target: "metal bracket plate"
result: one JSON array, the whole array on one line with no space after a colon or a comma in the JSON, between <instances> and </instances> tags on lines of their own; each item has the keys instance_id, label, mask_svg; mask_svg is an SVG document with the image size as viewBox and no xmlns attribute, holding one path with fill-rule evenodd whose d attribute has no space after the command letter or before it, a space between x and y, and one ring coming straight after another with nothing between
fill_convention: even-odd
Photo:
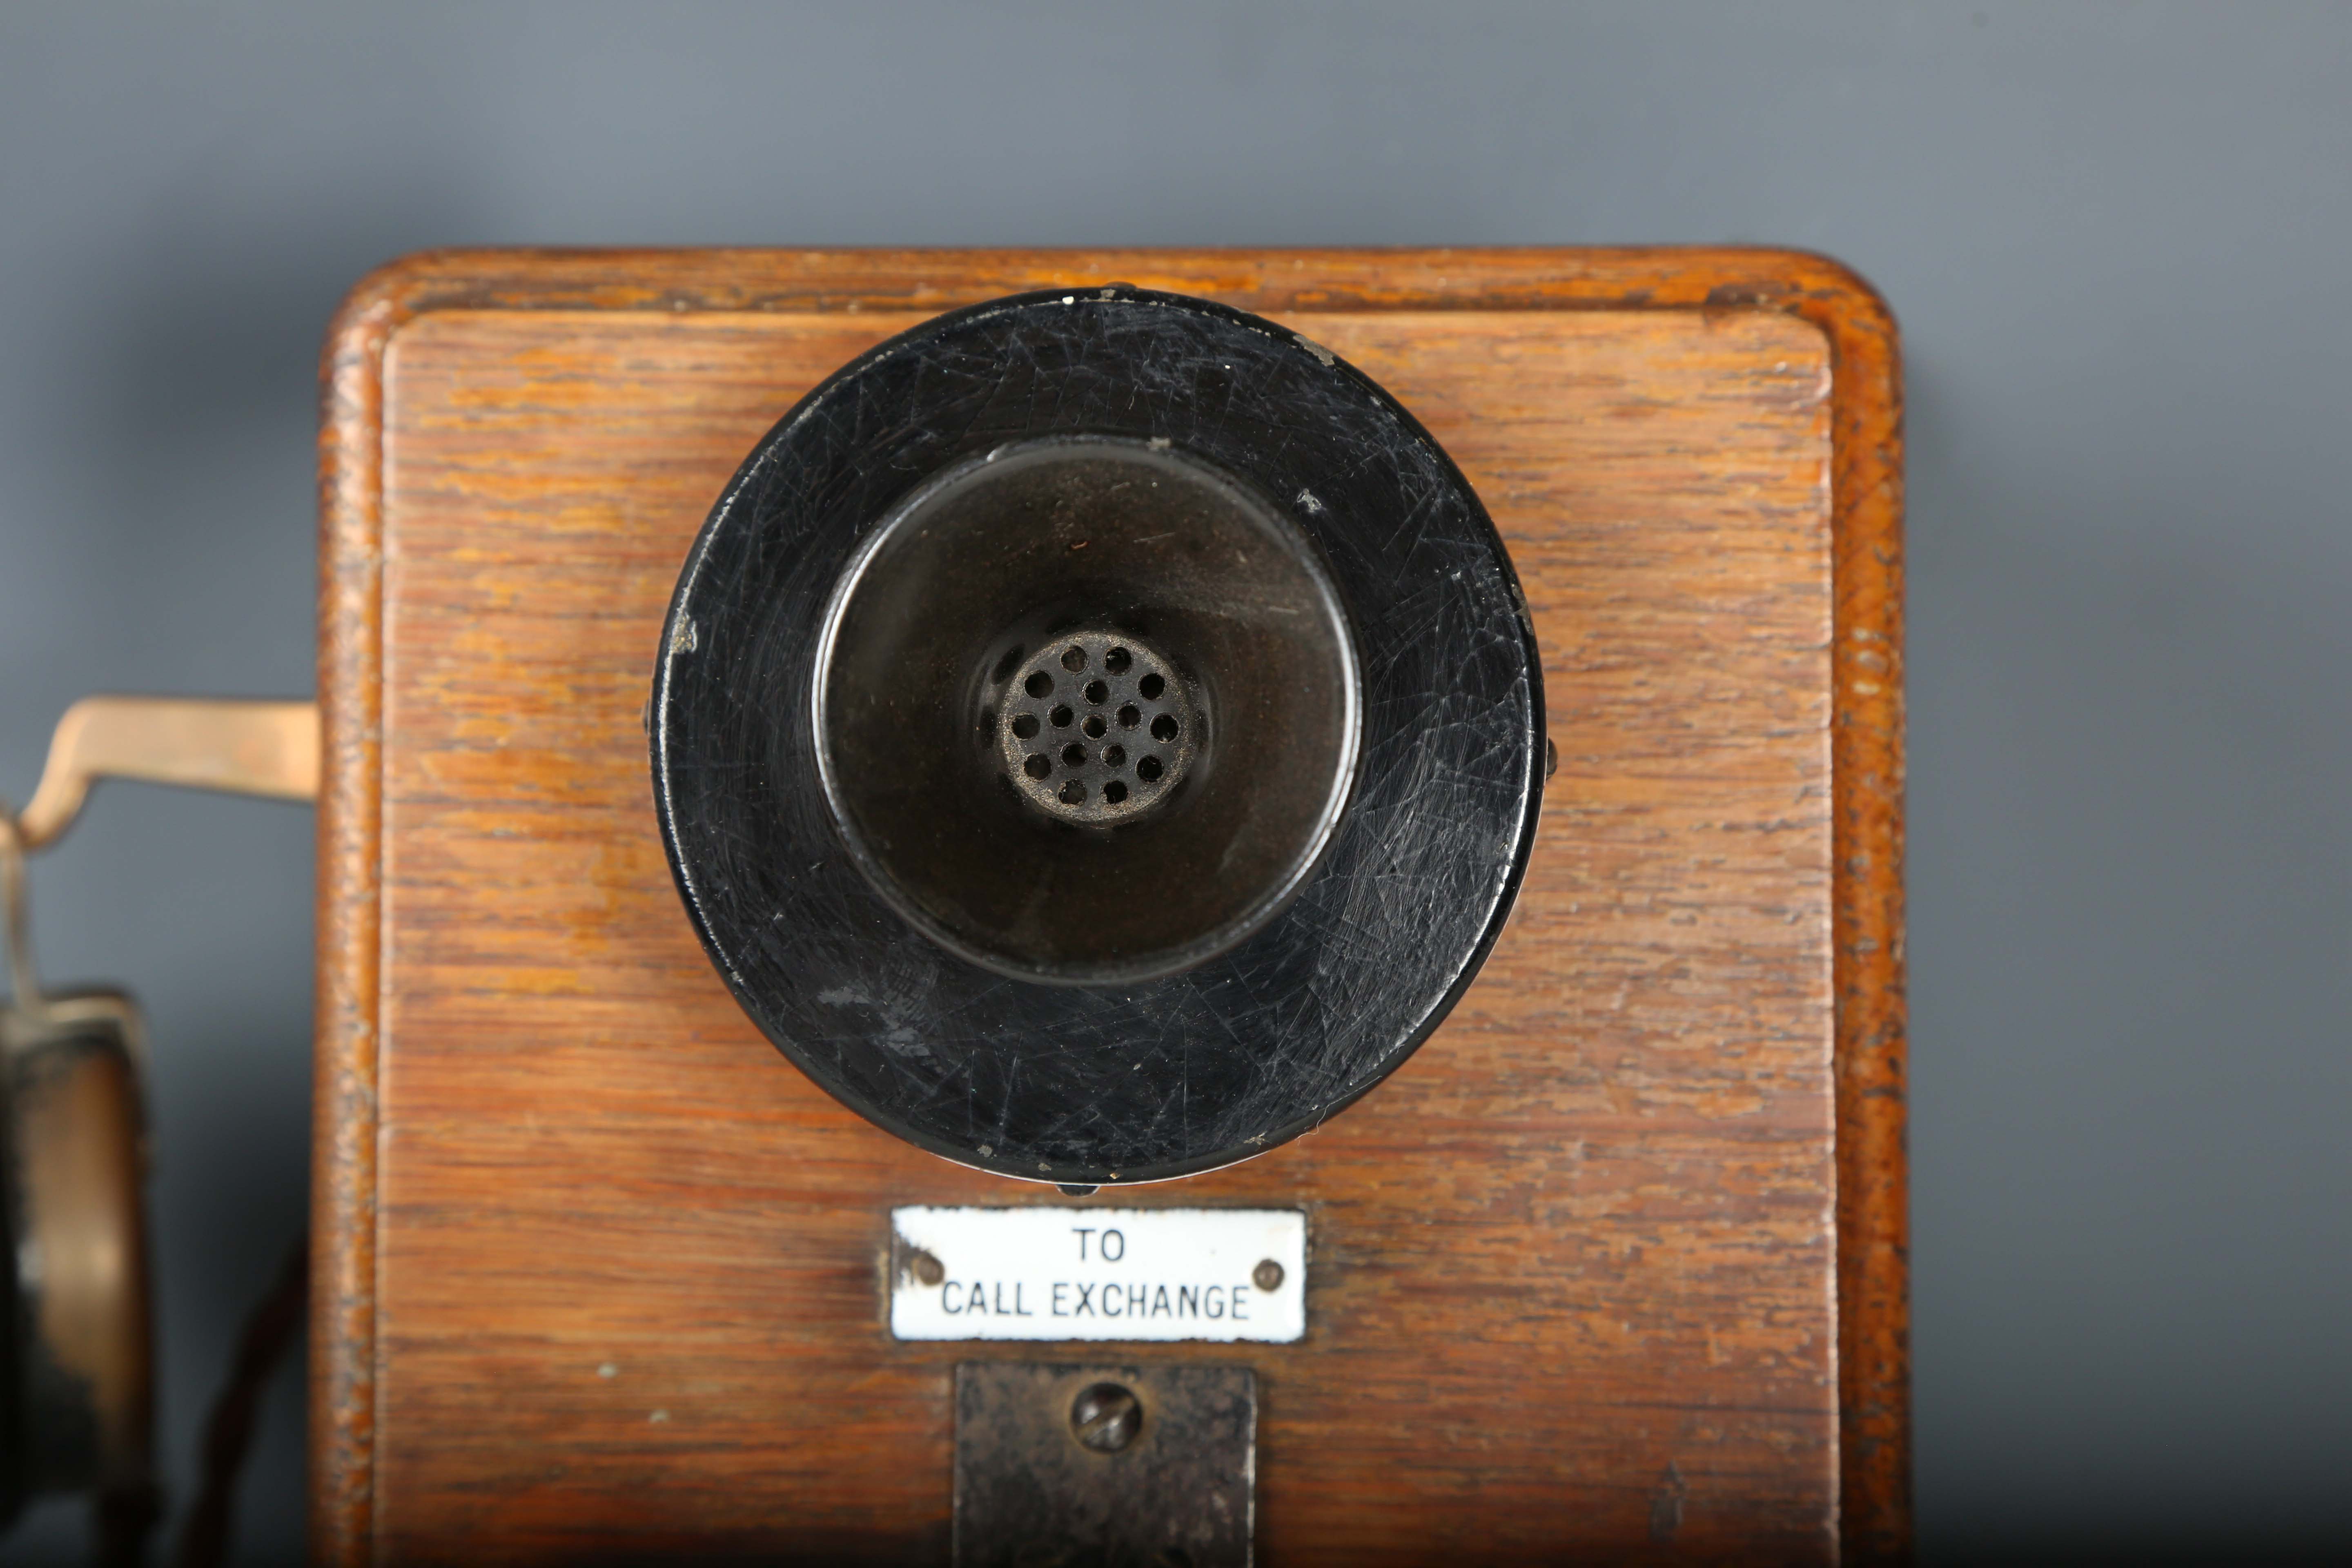
<instances>
[{"instance_id":1,"label":"metal bracket plate","mask_svg":"<svg viewBox=\"0 0 2352 1568\"><path fill-rule=\"evenodd\" d=\"M987 1362L957 1366L952 1563L960 1568L1248 1568L1253 1557L1255 1413L1255 1375L1245 1367L1036 1364Z\"/></svg>"}]
</instances>

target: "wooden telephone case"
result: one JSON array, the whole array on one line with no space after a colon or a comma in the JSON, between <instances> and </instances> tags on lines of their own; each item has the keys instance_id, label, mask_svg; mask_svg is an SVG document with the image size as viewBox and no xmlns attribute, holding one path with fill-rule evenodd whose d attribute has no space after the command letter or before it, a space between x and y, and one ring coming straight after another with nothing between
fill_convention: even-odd
<instances>
[{"instance_id":1,"label":"wooden telephone case","mask_svg":"<svg viewBox=\"0 0 2352 1568\"><path fill-rule=\"evenodd\" d=\"M1558 763L1517 908L1480 977L1436 1036L1370 1098L1316 1132L1238 1167L1084 1202L1304 1207L1312 1246L1307 1337L1296 1344L1158 1346L1146 1358L1250 1364L1258 1375L1257 1542L1266 1563L1894 1560L1909 1537L1904 1109L1900 403L1895 323L1869 288L1833 262L1770 250L446 253L395 263L360 285L331 332L321 447L323 721L311 1432L314 1549L327 1561L945 1560L955 1363L1037 1357L1035 1347L896 1342L881 1312L891 1206L1075 1201L940 1161L861 1121L782 1060L728 996L679 910L650 806L643 715L657 633L680 560L727 476L786 407L861 350L952 307L1023 290L1118 280L1234 303L1311 336L1395 393L1462 467L1501 530L1534 613Z\"/></svg>"}]
</instances>

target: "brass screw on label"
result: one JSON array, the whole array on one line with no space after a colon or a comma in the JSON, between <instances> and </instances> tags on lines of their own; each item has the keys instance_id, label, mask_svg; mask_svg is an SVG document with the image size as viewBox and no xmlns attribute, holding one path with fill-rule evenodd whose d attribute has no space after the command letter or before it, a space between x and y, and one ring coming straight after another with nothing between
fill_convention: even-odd
<instances>
[{"instance_id":1,"label":"brass screw on label","mask_svg":"<svg viewBox=\"0 0 2352 1568\"><path fill-rule=\"evenodd\" d=\"M1278 1289L1285 1279L1285 1271L1279 1263L1270 1258L1260 1261L1254 1270L1252 1277L1254 1282L1259 1289L1270 1292Z\"/></svg>"},{"instance_id":2,"label":"brass screw on label","mask_svg":"<svg viewBox=\"0 0 2352 1568\"><path fill-rule=\"evenodd\" d=\"M1113 1453L1125 1449L1139 1436L1143 1419L1139 1402L1131 1391L1118 1384L1104 1383L1091 1385L1079 1394L1072 1406L1070 1419L1074 1436L1082 1446L1096 1452Z\"/></svg>"},{"instance_id":3,"label":"brass screw on label","mask_svg":"<svg viewBox=\"0 0 2352 1568\"><path fill-rule=\"evenodd\" d=\"M911 1252L908 1261L911 1271L918 1281L924 1286L937 1286L942 1283L945 1278L944 1267L940 1260L926 1251L918 1249Z\"/></svg>"}]
</instances>

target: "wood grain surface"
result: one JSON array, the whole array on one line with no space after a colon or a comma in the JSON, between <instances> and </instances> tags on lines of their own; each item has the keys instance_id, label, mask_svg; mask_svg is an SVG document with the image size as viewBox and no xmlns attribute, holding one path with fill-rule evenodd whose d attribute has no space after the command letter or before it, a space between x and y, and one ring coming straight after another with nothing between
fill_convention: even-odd
<instances>
[{"instance_id":1,"label":"wood grain surface","mask_svg":"<svg viewBox=\"0 0 2352 1568\"><path fill-rule=\"evenodd\" d=\"M1865 288L1830 263L1775 252L462 254L401 263L362 286L330 343L322 478L326 720L313 1397L315 1549L334 1562L635 1560L677 1555L944 1562L954 1362L1040 1349L896 1343L882 1327L882 1255L894 1204L1070 1202L922 1155L842 1110L779 1058L737 1009L695 943L661 857L640 726L660 617L685 549L725 479L793 401L862 348L953 305L1027 287L1116 279L1216 297L1278 317L1360 366L1411 406L1462 466L1505 533L1536 615L1559 762L1521 902L1484 974L1446 1025L1390 1082L1318 1133L1227 1173L1116 1194L1117 1203L1303 1205L1311 1218L1307 1337L1294 1346L1156 1347L1150 1360L1246 1362L1260 1377L1260 1548L1266 1563L1892 1559L1908 1549L1902 1155L1899 434L1892 322Z\"/></svg>"}]
</instances>

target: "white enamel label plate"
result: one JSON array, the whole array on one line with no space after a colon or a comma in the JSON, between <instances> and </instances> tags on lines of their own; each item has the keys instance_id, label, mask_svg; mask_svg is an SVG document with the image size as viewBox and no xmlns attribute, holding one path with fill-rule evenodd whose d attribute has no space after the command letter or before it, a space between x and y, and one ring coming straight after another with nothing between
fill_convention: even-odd
<instances>
[{"instance_id":1,"label":"white enamel label plate","mask_svg":"<svg viewBox=\"0 0 2352 1568\"><path fill-rule=\"evenodd\" d=\"M1306 1215L1295 1210L908 1207L894 1210L890 1321L893 1333L901 1340L1196 1341L1288 1342L1303 1336Z\"/></svg>"}]
</instances>

